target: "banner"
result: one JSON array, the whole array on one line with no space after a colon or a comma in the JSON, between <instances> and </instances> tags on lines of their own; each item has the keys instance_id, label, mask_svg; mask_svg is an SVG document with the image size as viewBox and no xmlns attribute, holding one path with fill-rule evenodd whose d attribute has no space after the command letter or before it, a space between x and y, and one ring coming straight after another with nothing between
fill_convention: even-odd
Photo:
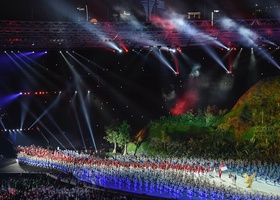
<instances>
[{"instance_id":1,"label":"banner","mask_svg":"<svg viewBox=\"0 0 280 200\"><path fill-rule=\"evenodd\" d=\"M219 168L223 171L227 170L227 168L226 164L221 164Z\"/></svg>"}]
</instances>

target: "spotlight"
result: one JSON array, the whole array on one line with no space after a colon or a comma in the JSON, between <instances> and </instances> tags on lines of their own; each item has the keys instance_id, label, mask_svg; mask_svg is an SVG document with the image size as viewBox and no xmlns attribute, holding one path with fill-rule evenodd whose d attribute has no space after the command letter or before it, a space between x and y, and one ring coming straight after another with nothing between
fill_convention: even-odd
<instances>
[{"instance_id":1,"label":"spotlight","mask_svg":"<svg viewBox=\"0 0 280 200\"><path fill-rule=\"evenodd\" d=\"M171 49L171 52L175 53L176 51L176 49Z\"/></svg>"}]
</instances>

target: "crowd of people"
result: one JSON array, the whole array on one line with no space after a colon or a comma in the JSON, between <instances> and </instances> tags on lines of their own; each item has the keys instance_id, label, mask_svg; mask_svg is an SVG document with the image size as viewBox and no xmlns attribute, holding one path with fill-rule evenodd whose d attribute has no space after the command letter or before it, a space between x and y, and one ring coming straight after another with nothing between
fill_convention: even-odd
<instances>
[{"instance_id":1,"label":"crowd of people","mask_svg":"<svg viewBox=\"0 0 280 200\"><path fill-rule=\"evenodd\" d=\"M40 147L32 146L18 146L18 158L19 162L34 166L55 169L63 172L72 174L80 181L105 188L134 192L135 193L144 193L148 195L153 195L158 194L159 196L171 198L180 198L184 196L193 197L205 198L244 199L280 199L279 195L266 194L247 192L239 189L233 186L228 186L216 184L211 178L215 175L222 165L227 167L227 169L240 175L253 173L257 174L256 179L264 179L268 182L276 185L280 185L279 179L280 171L280 166L275 163L263 163L255 161L231 160L217 160L211 159L186 157L182 158L164 158L128 155L126 156L117 156L109 158L102 158L85 153L69 150L52 150Z\"/></svg>"},{"instance_id":2,"label":"crowd of people","mask_svg":"<svg viewBox=\"0 0 280 200\"><path fill-rule=\"evenodd\" d=\"M20 174L18 175L13 175L1 176L1 183L0 200L59 200L141 200L142 198L135 196L134 197L124 194L118 193L111 191L107 191L103 189L92 188L80 183L81 184L71 184L60 179L54 178L50 175L46 174Z\"/></svg>"},{"instance_id":3,"label":"crowd of people","mask_svg":"<svg viewBox=\"0 0 280 200\"><path fill-rule=\"evenodd\" d=\"M1 185L2 191L0 194L0 199L67 199L72 199L78 195L81 197L86 197L83 199L88 199L92 194L84 188L78 187L80 188L68 187L71 185L64 184L56 179L54 179L44 174L22 174L17 176L8 175L5 177L1 177Z\"/></svg>"}]
</instances>

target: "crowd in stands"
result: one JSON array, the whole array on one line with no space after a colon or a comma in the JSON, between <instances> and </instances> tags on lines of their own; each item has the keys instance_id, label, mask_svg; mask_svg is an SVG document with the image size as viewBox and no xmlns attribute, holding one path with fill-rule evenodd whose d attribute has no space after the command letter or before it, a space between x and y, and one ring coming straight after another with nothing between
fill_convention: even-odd
<instances>
[{"instance_id":1,"label":"crowd in stands","mask_svg":"<svg viewBox=\"0 0 280 200\"><path fill-rule=\"evenodd\" d=\"M68 187L70 186L48 176L42 175L33 175L27 174L29 175L24 175L12 176L10 175L5 177L1 177L2 185L1 184L2 191L0 195L0 199L66 199L70 199L79 195L79 197L84 197L84 199L90 199L92 194L84 189L79 187L80 188Z\"/></svg>"},{"instance_id":2,"label":"crowd in stands","mask_svg":"<svg viewBox=\"0 0 280 200\"><path fill-rule=\"evenodd\" d=\"M0 200L51 200L97 200L138 200L143 199L138 197L131 197L128 195L123 194L104 190L91 188L81 184L74 185L66 182L59 179L54 178L49 175L45 174L21 174L16 176L14 175L8 175L4 177L1 177L1 184Z\"/></svg>"},{"instance_id":3,"label":"crowd in stands","mask_svg":"<svg viewBox=\"0 0 280 200\"><path fill-rule=\"evenodd\" d=\"M158 195L175 199L183 196L218 199L269 199L273 200L280 199L280 195L277 195L245 192L233 186L228 187L222 184L217 184L211 179L219 169L221 165L227 166L229 170L242 176L244 172L248 174L256 173L256 179L262 179L279 186L280 168L279 164L273 163L263 163L255 161L231 160L217 160L211 159L186 157L182 158L164 158L126 155L128 156L116 156L112 158L101 158L85 153L80 153L70 150L52 150L34 146L18 146L18 158L19 162L34 166L55 169L65 173L71 174L80 181L91 185L95 185L100 187L126 191L132 191L136 193L145 193L148 195L160 194ZM69 194L69 190L65 193ZM83 194L83 190L79 193Z\"/></svg>"}]
</instances>

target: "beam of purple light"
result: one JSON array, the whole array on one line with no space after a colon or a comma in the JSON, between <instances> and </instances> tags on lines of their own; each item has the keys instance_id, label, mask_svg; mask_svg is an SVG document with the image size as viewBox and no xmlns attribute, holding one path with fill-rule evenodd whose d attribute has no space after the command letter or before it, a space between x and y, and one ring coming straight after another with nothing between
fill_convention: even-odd
<instances>
[{"instance_id":1,"label":"beam of purple light","mask_svg":"<svg viewBox=\"0 0 280 200\"><path fill-rule=\"evenodd\" d=\"M20 93L16 93L18 94L13 94L8 96L4 96L0 95L0 107L3 107L13 101L18 97L20 96Z\"/></svg>"}]
</instances>

